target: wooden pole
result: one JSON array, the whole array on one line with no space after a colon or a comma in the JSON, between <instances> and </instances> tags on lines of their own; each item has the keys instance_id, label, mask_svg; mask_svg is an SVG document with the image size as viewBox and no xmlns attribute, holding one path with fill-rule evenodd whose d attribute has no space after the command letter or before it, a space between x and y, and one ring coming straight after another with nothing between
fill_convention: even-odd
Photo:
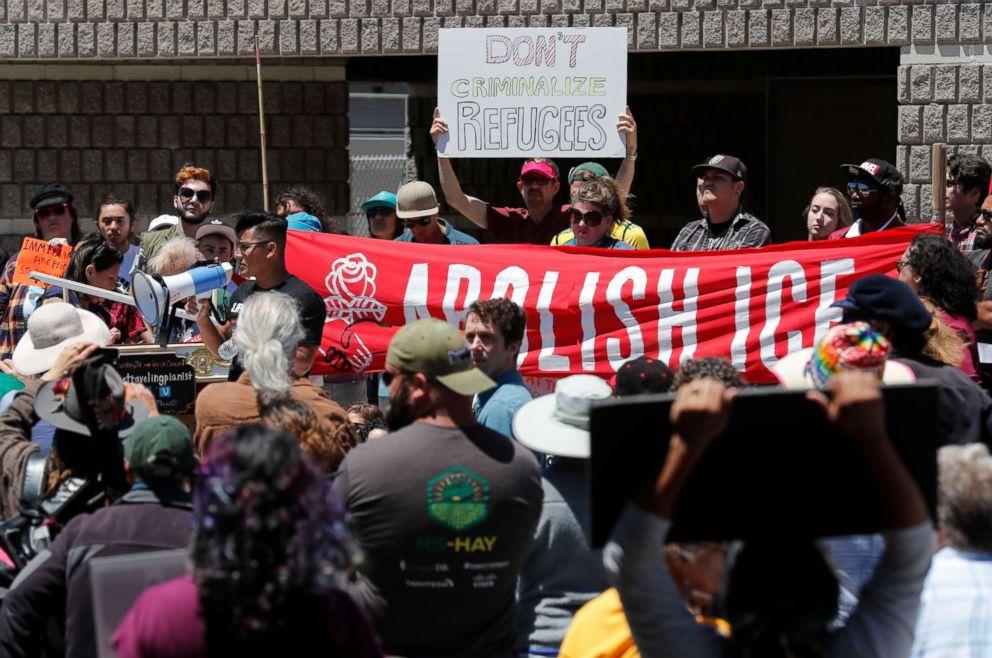
<instances>
[{"instance_id":1,"label":"wooden pole","mask_svg":"<svg viewBox=\"0 0 992 658\"><path fill-rule=\"evenodd\" d=\"M263 206L265 211L269 212L269 187L267 169L266 139L264 115L264 101L261 70L260 47L260 41L257 34L255 39L256 51L256 66L258 97L259 119L259 126L261 157L263 196Z\"/></svg>"},{"instance_id":2,"label":"wooden pole","mask_svg":"<svg viewBox=\"0 0 992 658\"><path fill-rule=\"evenodd\" d=\"M932 144L931 173L933 222L946 225L947 215L945 206L946 198L946 161L947 149L946 144L940 143Z\"/></svg>"}]
</instances>

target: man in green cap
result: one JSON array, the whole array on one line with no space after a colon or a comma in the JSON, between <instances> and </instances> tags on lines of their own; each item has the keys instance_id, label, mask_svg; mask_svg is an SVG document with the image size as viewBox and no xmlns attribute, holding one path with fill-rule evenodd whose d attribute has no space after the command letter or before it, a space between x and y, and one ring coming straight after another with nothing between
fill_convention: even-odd
<instances>
[{"instance_id":1,"label":"man in green cap","mask_svg":"<svg viewBox=\"0 0 992 658\"><path fill-rule=\"evenodd\" d=\"M538 465L532 453L511 439L477 423L472 407L473 396L494 387L494 382L474 365L471 352L459 329L440 320L426 319L407 324L394 335L387 352L385 374L391 402L388 418L393 434L361 445L348 453L335 479L335 488L352 516L355 536L366 558L353 593L368 612L388 654L446 657L515 655L516 642L514 622L516 579L541 509L543 496Z\"/></svg>"},{"instance_id":2,"label":"man in green cap","mask_svg":"<svg viewBox=\"0 0 992 658\"><path fill-rule=\"evenodd\" d=\"M71 656L97 656L89 562L93 558L183 548L188 546L192 504L187 484L196 467L189 431L179 420L170 416L152 416L140 422L124 443L125 467L132 487L119 501L92 514L78 516L68 523L49 548L34 558L15 580L3 603L4 614L0 616L0 656L37 656L46 627L64 628L64 638L58 638Z\"/></svg>"}]
</instances>

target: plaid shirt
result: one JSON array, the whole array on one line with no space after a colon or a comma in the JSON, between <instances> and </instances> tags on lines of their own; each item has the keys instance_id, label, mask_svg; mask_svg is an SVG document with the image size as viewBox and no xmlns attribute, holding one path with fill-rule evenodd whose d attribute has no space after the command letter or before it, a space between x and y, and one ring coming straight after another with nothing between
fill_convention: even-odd
<instances>
[{"instance_id":1,"label":"plaid shirt","mask_svg":"<svg viewBox=\"0 0 992 658\"><path fill-rule=\"evenodd\" d=\"M963 227L958 227L951 218L945 226L945 234L959 252L970 260L976 266L984 260L987 250L976 250L974 246L977 230L977 213L969 224Z\"/></svg>"},{"instance_id":2,"label":"plaid shirt","mask_svg":"<svg viewBox=\"0 0 992 658\"><path fill-rule=\"evenodd\" d=\"M770 229L762 222L741 208L734 219L729 222L730 226L718 225L723 230L718 232L713 231L713 225L705 218L691 222L683 227L671 247L671 251L717 251L759 247L770 244Z\"/></svg>"},{"instance_id":3,"label":"plaid shirt","mask_svg":"<svg viewBox=\"0 0 992 658\"><path fill-rule=\"evenodd\" d=\"M40 301L40 297L44 291L41 287L18 284L14 284L13 280L18 252L11 256L4 267L0 280L0 359L7 359L12 357L14 348L27 331L27 318Z\"/></svg>"}]
</instances>

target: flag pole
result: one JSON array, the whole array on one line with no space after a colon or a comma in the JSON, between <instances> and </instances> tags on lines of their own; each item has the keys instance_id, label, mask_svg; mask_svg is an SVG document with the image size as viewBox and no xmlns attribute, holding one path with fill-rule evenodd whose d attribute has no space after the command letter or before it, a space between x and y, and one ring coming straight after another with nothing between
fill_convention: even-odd
<instances>
[{"instance_id":1,"label":"flag pole","mask_svg":"<svg viewBox=\"0 0 992 658\"><path fill-rule=\"evenodd\" d=\"M264 115L264 101L261 71L260 42L258 35L255 36L256 71L258 95L259 119L259 127L261 158L262 175L263 197L263 208L267 213L269 209L269 186L267 168L266 137Z\"/></svg>"}]
</instances>

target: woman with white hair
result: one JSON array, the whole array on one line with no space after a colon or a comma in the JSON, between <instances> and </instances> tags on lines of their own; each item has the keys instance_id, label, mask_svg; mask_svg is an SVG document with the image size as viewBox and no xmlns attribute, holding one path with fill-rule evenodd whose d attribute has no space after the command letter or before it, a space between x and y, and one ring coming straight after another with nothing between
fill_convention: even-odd
<instances>
[{"instance_id":1,"label":"woman with white hair","mask_svg":"<svg viewBox=\"0 0 992 658\"><path fill-rule=\"evenodd\" d=\"M232 427L260 421L260 406L268 406L274 401L289 396L305 404L316 416L322 434L337 455L326 463L329 470L335 469L348 450L358 443L355 431L344 410L305 378L296 376L292 371L297 346L304 336L296 301L288 295L274 291L255 294L248 298L239 316L233 337L244 371L237 381L211 384L202 391L196 400L194 445L202 456L212 440Z\"/></svg>"}]
</instances>

